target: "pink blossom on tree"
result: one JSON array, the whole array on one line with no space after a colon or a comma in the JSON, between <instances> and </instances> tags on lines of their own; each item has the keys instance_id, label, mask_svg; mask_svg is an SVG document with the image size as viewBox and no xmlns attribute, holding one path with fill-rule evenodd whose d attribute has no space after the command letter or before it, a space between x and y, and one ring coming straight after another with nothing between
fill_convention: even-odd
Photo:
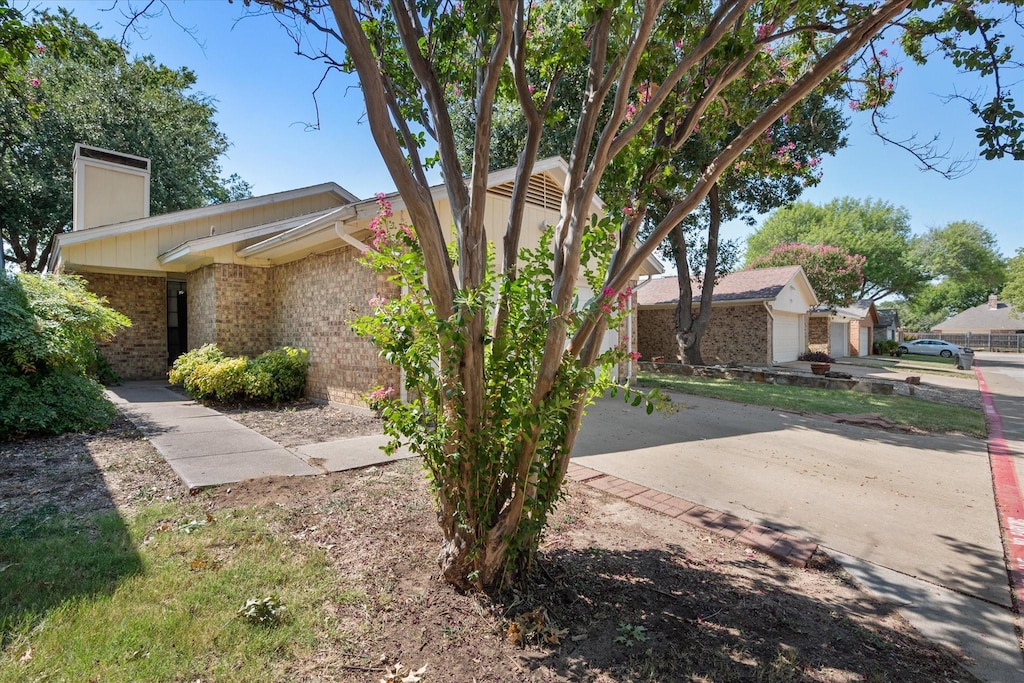
<instances>
[{"instance_id":1,"label":"pink blossom on tree","mask_svg":"<svg viewBox=\"0 0 1024 683\"><path fill-rule=\"evenodd\" d=\"M855 294L863 285L863 268L867 258L858 254L852 254L844 248L827 245L810 245L795 243L777 245L767 254L750 262L750 268L764 268L797 265L802 267L819 300L823 303L835 305L844 305L851 302Z\"/></svg>"}]
</instances>

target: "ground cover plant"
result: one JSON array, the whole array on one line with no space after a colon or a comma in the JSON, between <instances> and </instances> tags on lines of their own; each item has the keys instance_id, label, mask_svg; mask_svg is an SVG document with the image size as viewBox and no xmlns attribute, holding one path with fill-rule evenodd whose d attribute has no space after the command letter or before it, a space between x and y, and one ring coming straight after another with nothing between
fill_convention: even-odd
<instances>
[{"instance_id":1,"label":"ground cover plant","mask_svg":"<svg viewBox=\"0 0 1024 683\"><path fill-rule=\"evenodd\" d=\"M671 391L743 403L773 407L780 409L831 415L860 415L871 413L880 415L896 424L931 432L961 433L981 438L988 436L983 413L980 409L897 395L881 395L786 385L642 372L638 377L643 386L659 387Z\"/></svg>"},{"instance_id":2,"label":"ground cover plant","mask_svg":"<svg viewBox=\"0 0 1024 683\"><path fill-rule=\"evenodd\" d=\"M0 592L0 681L60 680L378 682L401 666L402 676L421 670L422 683L484 681L792 681L895 680L912 682L974 681L953 656L924 640L887 605L862 592L822 556L807 570L794 568L656 513L572 483L542 545L535 580L493 603L445 588L429 555L439 542L430 495L416 459L337 475L249 481L189 495L154 449L127 423L119 419L110 431L0 444L0 566L4 584L20 590ZM341 425L333 407L321 406L304 411L270 410L248 417L259 424L308 423L308 411L324 411L317 423ZM261 604L272 617L262 621L238 614ZM55 551L56 568L26 562Z\"/></svg>"}]
</instances>

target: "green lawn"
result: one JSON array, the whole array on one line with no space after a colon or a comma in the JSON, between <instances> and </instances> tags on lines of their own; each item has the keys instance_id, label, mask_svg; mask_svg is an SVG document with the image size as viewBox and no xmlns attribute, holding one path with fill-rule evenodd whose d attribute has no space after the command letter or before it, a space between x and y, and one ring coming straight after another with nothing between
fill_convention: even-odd
<instances>
[{"instance_id":1,"label":"green lawn","mask_svg":"<svg viewBox=\"0 0 1024 683\"><path fill-rule=\"evenodd\" d=\"M324 634L324 602L361 601L361 588L340 589L322 552L281 542L282 534L273 533L275 510L231 510L210 516L195 504L156 504L127 522L114 511L83 520L41 509L10 526L0 526L0 633L3 642L0 681L48 680L58 671L60 680L77 681L231 680L236 681L283 680L285 664L309 654L328 637L334 649L345 648L345 633ZM280 624L272 626L245 621L236 613L247 601L275 595L285 607Z\"/></svg>"},{"instance_id":2,"label":"green lawn","mask_svg":"<svg viewBox=\"0 0 1024 683\"><path fill-rule=\"evenodd\" d=\"M875 413L885 416L897 424L906 425L933 432L962 433L982 438L988 435L982 411L901 396L886 396L847 391L810 388L793 386L642 372L639 376L640 386L661 388L682 393L754 405L759 405L803 412L823 413L828 415Z\"/></svg>"}]
</instances>

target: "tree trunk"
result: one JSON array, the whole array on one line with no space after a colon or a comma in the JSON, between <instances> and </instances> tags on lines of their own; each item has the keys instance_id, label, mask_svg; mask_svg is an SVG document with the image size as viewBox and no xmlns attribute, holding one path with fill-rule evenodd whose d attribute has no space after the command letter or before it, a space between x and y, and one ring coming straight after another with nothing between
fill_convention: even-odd
<instances>
[{"instance_id":1,"label":"tree trunk","mask_svg":"<svg viewBox=\"0 0 1024 683\"><path fill-rule=\"evenodd\" d=\"M678 226L674 229L671 238L677 265L677 276L679 283L679 301L676 314L677 326L676 335L681 361L691 365L704 365L700 345L708 327L712 316L712 298L717 275L719 235L721 220L721 212L717 183L714 183L707 196L710 206L710 217L708 229L707 252L700 299L697 314L693 315L692 298L692 283L687 256L685 237L682 227Z\"/></svg>"}]
</instances>

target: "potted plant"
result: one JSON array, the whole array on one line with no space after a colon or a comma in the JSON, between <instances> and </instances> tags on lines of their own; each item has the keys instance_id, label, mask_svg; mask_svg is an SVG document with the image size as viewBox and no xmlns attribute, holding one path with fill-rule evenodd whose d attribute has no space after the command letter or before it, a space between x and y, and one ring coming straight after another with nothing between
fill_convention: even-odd
<instances>
[{"instance_id":1,"label":"potted plant","mask_svg":"<svg viewBox=\"0 0 1024 683\"><path fill-rule=\"evenodd\" d=\"M812 352L807 352L798 357L798 361L810 362L810 368L812 373L816 375L825 375L830 369L834 359L824 352L816 351Z\"/></svg>"}]
</instances>

